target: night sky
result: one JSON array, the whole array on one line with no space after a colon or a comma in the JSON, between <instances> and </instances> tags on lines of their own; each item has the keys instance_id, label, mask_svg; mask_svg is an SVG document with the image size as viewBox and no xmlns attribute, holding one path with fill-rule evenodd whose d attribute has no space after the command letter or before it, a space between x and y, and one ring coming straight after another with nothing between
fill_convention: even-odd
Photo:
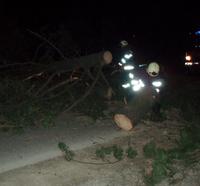
<instances>
[{"instance_id":1,"label":"night sky","mask_svg":"<svg viewBox=\"0 0 200 186\"><path fill-rule=\"evenodd\" d=\"M190 3L179 2L161 1L157 3L149 1L132 1L132 6L129 2L122 1L109 4L101 1L90 3L75 1L73 3L57 1L47 2L43 1L43 3L29 0L25 2L18 2L6 1L1 8L1 38L6 33L16 27L20 27L20 29L30 29L34 31L40 32L41 27L48 25L48 28L56 29L58 25L62 24L69 30L73 38L83 46L90 42L93 42L92 47L98 50L115 47L121 39L126 39L133 47L137 52L139 56L143 56L143 60L147 59L152 60L156 59L161 60L169 60L169 56L176 56L177 60L181 60L181 56L184 52L185 42L189 32L194 30L200 28L200 12L198 9L198 5L190 1Z\"/></svg>"}]
</instances>

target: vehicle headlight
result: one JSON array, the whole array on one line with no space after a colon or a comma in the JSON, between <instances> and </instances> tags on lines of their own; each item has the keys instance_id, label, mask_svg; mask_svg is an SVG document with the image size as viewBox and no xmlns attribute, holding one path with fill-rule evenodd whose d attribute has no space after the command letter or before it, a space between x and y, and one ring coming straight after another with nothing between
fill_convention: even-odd
<instances>
[{"instance_id":1,"label":"vehicle headlight","mask_svg":"<svg viewBox=\"0 0 200 186\"><path fill-rule=\"evenodd\" d=\"M152 84L154 87L161 87L162 86L162 82L157 80L158 81L153 81Z\"/></svg>"},{"instance_id":2,"label":"vehicle headlight","mask_svg":"<svg viewBox=\"0 0 200 186\"><path fill-rule=\"evenodd\" d=\"M186 55L185 59L187 60L185 61L191 61L192 58L191 55Z\"/></svg>"}]
</instances>

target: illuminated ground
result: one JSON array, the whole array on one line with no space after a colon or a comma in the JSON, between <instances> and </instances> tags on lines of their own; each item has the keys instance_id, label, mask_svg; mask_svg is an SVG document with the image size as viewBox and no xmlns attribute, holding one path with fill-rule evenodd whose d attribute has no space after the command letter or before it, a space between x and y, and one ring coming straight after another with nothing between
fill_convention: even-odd
<instances>
[{"instance_id":1,"label":"illuminated ground","mask_svg":"<svg viewBox=\"0 0 200 186\"><path fill-rule=\"evenodd\" d=\"M87 127L83 124L81 131L77 132L73 132L73 138L69 139L69 133L68 129L59 134L60 136L54 140L51 132L47 133L43 133L43 139L49 141L49 143L42 141L36 134L34 140L36 143L35 150L25 155L33 156L37 157L37 154L36 147L38 147L38 152L41 151L42 143L47 144L50 149L49 153L52 152L57 153L57 155L61 155L56 146L57 141L61 139L65 141L72 149L85 149L75 151L76 159L83 161L96 162L103 162L95 156L95 150L102 145L106 145L117 144L125 148L129 143L137 150L138 156L132 160L126 158L118 163L110 165L91 165L72 162L67 162L63 156L55 158L32 165L27 166L0 174L0 186L36 186L40 185L47 186L109 186L145 186L142 172L144 169L148 169L148 161L143 156L143 146L153 139L159 147L165 148L169 148L175 145L175 141L179 130L182 126L183 122L177 114L176 110L171 113L166 114L169 116L164 122L158 122L144 121L134 128L134 129L131 133L121 132L114 127L111 121L102 125ZM186 169L183 166L177 167L180 171L171 178L174 181L172 185L177 186L186 186L190 185L195 186L200 186L200 165L197 164L195 167ZM165 180L159 185L169 185L169 180ZM27 141L26 148L18 147L20 148L30 150L29 144ZM31 135L27 135L26 139L32 140ZM77 131L76 126L71 126L74 131ZM10 159L13 165L15 160ZM68 136L68 141L66 139L65 135ZM82 136L86 140L84 143ZM84 148L89 145L91 147ZM48 149L43 146L44 149ZM98 133L102 135L97 135Z\"/></svg>"},{"instance_id":2,"label":"illuminated ground","mask_svg":"<svg viewBox=\"0 0 200 186\"><path fill-rule=\"evenodd\" d=\"M46 160L62 155L57 146L60 141L64 142L68 145L75 150L90 146L96 143L104 143L116 137L126 135L126 133L118 130L114 124L114 123L107 120L95 122L91 118L84 116L78 116L73 114L71 115L64 115L59 118L57 122L56 126L49 129L31 129L22 134L10 135L12 134L1 133L0 138L0 173L16 168Z\"/></svg>"}]
</instances>

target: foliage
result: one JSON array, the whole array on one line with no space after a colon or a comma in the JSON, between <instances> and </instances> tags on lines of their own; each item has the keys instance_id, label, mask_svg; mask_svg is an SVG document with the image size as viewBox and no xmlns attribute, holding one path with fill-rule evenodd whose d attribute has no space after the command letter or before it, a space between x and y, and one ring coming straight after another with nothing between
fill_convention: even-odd
<instances>
[{"instance_id":1,"label":"foliage","mask_svg":"<svg viewBox=\"0 0 200 186\"><path fill-rule=\"evenodd\" d=\"M196 162L200 160L200 134L199 136L200 131L200 127L198 126L186 126L180 133L180 138L177 142L177 147L173 149L170 150L169 153L170 158L174 159L183 160L187 166L191 165ZM199 152L195 155L197 156L194 156L196 152Z\"/></svg>"},{"instance_id":2,"label":"foliage","mask_svg":"<svg viewBox=\"0 0 200 186\"><path fill-rule=\"evenodd\" d=\"M83 113L95 119L102 117L104 117L104 113L103 112L107 107L106 103L105 102L102 97L97 95L98 94L92 93L91 95L86 98L82 101L81 105L76 105L78 106L74 109L77 110L79 112Z\"/></svg>"},{"instance_id":3,"label":"foliage","mask_svg":"<svg viewBox=\"0 0 200 186\"><path fill-rule=\"evenodd\" d=\"M153 170L151 176L146 176L145 179L147 185L154 185L160 182L165 178L173 174L173 161L178 160L184 163L185 166L190 166L199 161L200 161L200 124L199 126L200 118L200 97L199 93L200 89L199 82L190 77L172 77L172 80L169 79L169 84L165 88L164 92L161 96L161 102L160 102L162 109L169 109L173 107L177 108L181 111L181 115L188 123L185 128L180 131L180 137L177 141L177 147L170 149L166 151L162 149L157 148L154 142L151 142L144 146L144 155L145 157L153 159L153 164L152 166Z\"/></svg>"},{"instance_id":4,"label":"foliage","mask_svg":"<svg viewBox=\"0 0 200 186\"><path fill-rule=\"evenodd\" d=\"M155 142L152 141L150 142L144 146L143 151L146 158L151 158L155 157L156 151L156 146Z\"/></svg>"},{"instance_id":5,"label":"foliage","mask_svg":"<svg viewBox=\"0 0 200 186\"><path fill-rule=\"evenodd\" d=\"M11 126L21 128L32 126L42 126L48 128L54 125L54 121L56 116L65 109L67 104L69 105L73 103L78 98L82 95L85 89L81 83L73 88L65 87L66 93L57 97L53 99L46 99L48 96L45 97L45 99L38 97L34 96L34 90L30 91L31 84L17 79L9 78L2 78L0 84L0 123L2 126L2 122L6 126ZM83 113L92 117L96 119L104 116L103 112L107 106L102 97L94 92L84 100L74 109L77 111ZM50 94L49 97L54 96L54 94ZM42 85L36 85L39 87Z\"/></svg>"},{"instance_id":6,"label":"foliage","mask_svg":"<svg viewBox=\"0 0 200 186\"><path fill-rule=\"evenodd\" d=\"M159 148L157 148L154 142L149 142L151 143L146 144L143 149L145 157L153 159L153 163L152 168L153 169L151 175L145 175L145 180L147 185L152 185L152 186L160 182L164 179L169 175L169 171L171 167L170 164L171 160L169 159L168 152L163 149Z\"/></svg>"},{"instance_id":7,"label":"foliage","mask_svg":"<svg viewBox=\"0 0 200 186\"><path fill-rule=\"evenodd\" d=\"M65 157L67 161L69 161L73 160L74 156L75 156L74 152L70 150L68 146L64 143L63 142L59 142L58 144L58 148L63 152L65 153Z\"/></svg>"},{"instance_id":8,"label":"foliage","mask_svg":"<svg viewBox=\"0 0 200 186\"><path fill-rule=\"evenodd\" d=\"M105 155L113 155L117 160L121 160L125 157L124 152L126 152L126 156L131 159L134 159L137 155L137 151L135 150L131 147L129 147L125 150L123 150L120 146L114 145L113 146L105 147L101 147L101 148L96 150L96 156L102 159L103 159L107 156Z\"/></svg>"},{"instance_id":9,"label":"foliage","mask_svg":"<svg viewBox=\"0 0 200 186\"><path fill-rule=\"evenodd\" d=\"M105 147L101 147L100 149L96 149L96 156L101 159L104 160L107 155L111 155L116 158L115 159L119 160L117 162L123 159L124 157L124 151L121 147L116 145L111 145L113 146ZM72 151L70 149L64 142L60 142L58 143L58 147L65 155L65 157L67 161L73 161L71 160L81 163L88 164L103 165L104 163L87 162L74 159L75 153ZM128 147L126 151L127 155L128 158L132 159L136 157L137 153L132 147ZM111 163L113 162L108 162L108 164Z\"/></svg>"},{"instance_id":10,"label":"foliage","mask_svg":"<svg viewBox=\"0 0 200 186\"><path fill-rule=\"evenodd\" d=\"M173 160L178 159L178 160L182 160L186 166L188 166L200 161L200 137L199 135L200 131L200 127L198 127L190 126L183 129L180 133L180 138L177 142L177 147L167 150L167 151L163 149L159 148L156 147L155 142L152 141L144 146L143 150L145 158L149 158L153 159L153 164L152 166L153 170L151 175L149 176L145 176L145 180L148 186L149 185L154 185L157 183L159 183L164 179L173 174Z\"/></svg>"},{"instance_id":11,"label":"foliage","mask_svg":"<svg viewBox=\"0 0 200 186\"><path fill-rule=\"evenodd\" d=\"M113 156L118 160L122 160L123 159L124 151L120 146L114 145L113 148Z\"/></svg>"},{"instance_id":12,"label":"foliage","mask_svg":"<svg viewBox=\"0 0 200 186\"><path fill-rule=\"evenodd\" d=\"M19 80L3 79L2 79L0 83L0 120L1 124L9 125L22 128L24 127L36 125L41 125L45 127L47 127L53 124L54 119L58 111L58 107L57 109L54 103L54 107L48 102L44 102L38 99L37 99L31 94L27 91L30 87L29 85Z\"/></svg>"},{"instance_id":13,"label":"foliage","mask_svg":"<svg viewBox=\"0 0 200 186\"><path fill-rule=\"evenodd\" d=\"M137 156L137 151L135 150L130 146L131 147L128 147L127 151L126 149L127 156L128 158L133 159Z\"/></svg>"},{"instance_id":14,"label":"foliage","mask_svg":"<svg viewBox=\"0 0 200 186\"><path fill-rule=\"evenodd\" d=\"M112 154L117 160L121 160L123 156L123 150L122 148L115 145L108 147L101 147L101 148L96 150L96 156L102 159L104 159L106 155L108 155Z\"/></svg>"},{"instance_id":15,"label":"foliage","mask_svg":"<svg viewBox=\"0 0 200 186\"><path fill-rule=\"evenodd\" d=\"M190 122L196 123L200 123L200 95L199 93L200 89L200 85L199 81L195 81L193 78L189 77L185 77L181 76L182 77L173 77L172 76L173 80L167 80L169 81L165 88L161 97L161 105L163 109L168 109L172 107L173 107L177 108L181 110L182 116L185 119Z\"/></svg>"}]
</instances>

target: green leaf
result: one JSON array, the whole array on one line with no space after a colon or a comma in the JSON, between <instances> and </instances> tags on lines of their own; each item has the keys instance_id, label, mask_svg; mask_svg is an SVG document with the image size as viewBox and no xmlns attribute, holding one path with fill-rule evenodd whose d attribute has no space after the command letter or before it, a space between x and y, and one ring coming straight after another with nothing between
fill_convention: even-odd
<instances>
[{"instance_id":1,"label":"green leaf","mask_svg":"<svg viewBox=\"0 0 200 186\"><path fill-rule=\"evenodd\" d=\"M105 154L103 148L101 146L101 148L96 150L96 156L99 158L104 159L105 158Z\"/></svg>"},{"instance_id":2,"label":"green leaf","mask_svg":"<svg viewBox=\"0 0 200 186\"><path fill-rule=\"evenodd\" d=\"M137 156L137 151L135 150L131 147L130 147L126 150L127 156L128 158L133 159Z\"/></svg>"},{"instance_id":3,"label":"green leaf","mask_svg":"<svg viewBox=\"0 0 200 186\"><path fill-rule=\"evenodd\" d=\"M154 183L158 183L162 181L163 179L167 177L167 166L166 168L165 164L155 161L154 160L153 167L153 171L152 176Z\"/></svg>"},{"instance_id":4,"label":"green leaf","mask_svg":"<svg viewBox=\"0 0 200 186\"><path fill-rule=\"evenodd\" d=\"M151 158L155 157L156 151L156 147L155 142L152 141L148 143L144 146L143 151L146 158Z\"/></svg>"},{"instance_id":5,"label":"green leaf","mask_svg":"<svg viewBox=\"0 0 200 186\"><path fill-rule=\"evenodd\" d=\"M64 151L68 148L65 143L61 142L58 143L58 148L62 151Z\"/></svg>"},{"instance_id":6,"label":"green leaf","mask_svg":"<svg viewBox=\"0 0 200 186\"><path fill-rule=\"evenodd\" d=\"M65 157L67 161L70 161L74 159L72 158L76 155L72 152L74 151L67 150L69 151L65 151Z\"/></svg>"},{"instance_id":7,"label":"green leaf","mask_svg":"<svg viewBox=\"0 0 200 186\"><path fill-rule=\"evenodd\" d=\"M107 155L111 154L113 149L111 148L113 147L104 147L104 149L103 149L105 154Z\"/></svg>"},{"instance_id":8,"label":"green leaf","mask_svg":"<svg viewBox=\"0 0 200 186\"><path fill-rule=\"evenodd\" d=\"M163 163L167 164L169 161L169 159L167 151L163 149L159 148L156 149L155 160L160 162Z\"/></svg>"},{"instance_id":9,"label":"green leaf","mask_svg":"<svg viewBox=\"0 0 200 186\"><path fill-rule=\"evenodd\" d=\"M114 147L113 145L113 153L114 157L118 160L122 160L123 156L123 149L122 148L115 145Z\"/></svg>"}]
</instances>

